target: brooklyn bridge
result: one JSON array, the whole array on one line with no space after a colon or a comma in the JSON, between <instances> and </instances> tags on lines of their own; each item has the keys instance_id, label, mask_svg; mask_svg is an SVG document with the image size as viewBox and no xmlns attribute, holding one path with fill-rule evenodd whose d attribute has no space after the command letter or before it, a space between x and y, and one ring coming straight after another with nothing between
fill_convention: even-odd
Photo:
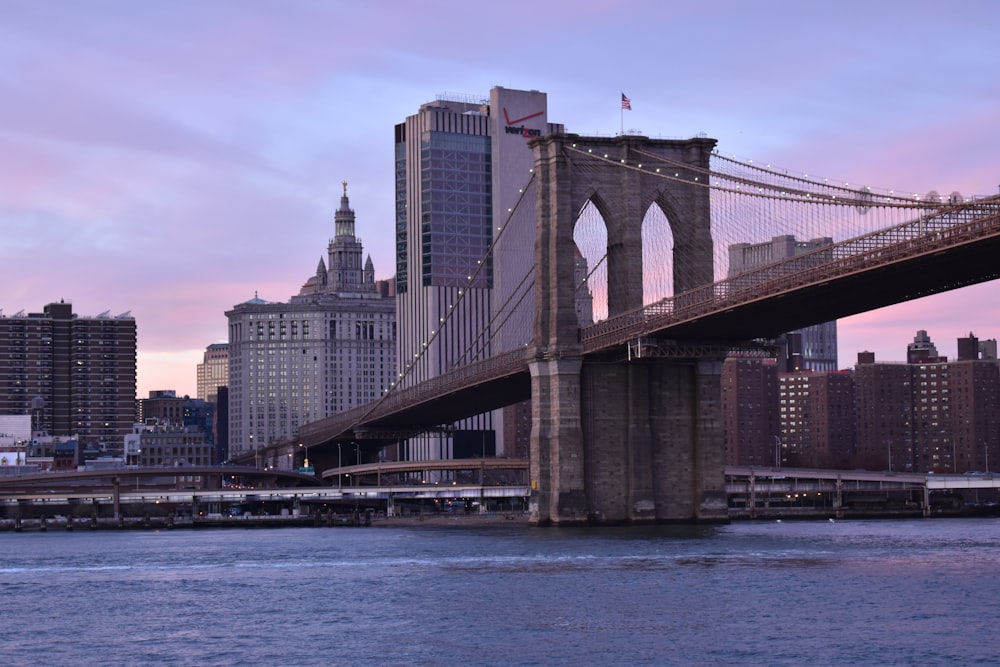
<instances>
[{"instance_id":1,"label":"brooklyn bridge","mask_svg":"<svg viewBox=\"0 0 1000 667\"><path fill-rule=\"evenodd\" d=\"M302 426L297 443L329 478L338 475L343 444L373 447L495 409L530 401L529 506L532 521L541 525L725 519L727 511L720 376L723 359L736 355L772 355L772 341L783 332L998 278L997 251L1000 247L1000 198L963 196L959 193L913 195L821 179L723 156L712 139L667 140L625 135L612 138L554 135L531 140L535 164L506 220L497 221L493 243L476 271L504 271L511 289L483 334L447 373L420 383L411 378L409 362L379 401ZM811 251L736 274L729 271L727 249L732 243L767 240L779 234L826 241ZM495 256L507 236L527 233L534 236L534 255L520 267ZM463 313L462 291L423 346L429 351ZM593 300L593 321L581 321L578 305L581 292ZM588 269L580 280L581 258ZM515 326L527 316L531 326Z\"/></svg>"}]
</instances>

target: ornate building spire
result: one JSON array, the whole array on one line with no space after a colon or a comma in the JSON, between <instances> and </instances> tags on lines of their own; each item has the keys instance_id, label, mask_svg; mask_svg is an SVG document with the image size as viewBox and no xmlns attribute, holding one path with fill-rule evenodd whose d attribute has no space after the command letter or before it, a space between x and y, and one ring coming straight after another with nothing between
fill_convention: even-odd
<instances>
[{"instance_id":1,"label":"ornate building spire","mask_svg":"<svg viewBox=\"0 0 1000 667\"><path fill-rule=\"evenodd\" d=\"M342 181L343 193L339 207L335 213L335 236L329 239L326 262L321 258L317 266L315 274L307 279L298 296L349 295L377 295L377 290L371 258L363 262L363 249L361 240L355 236L355 213L350 207L347 192L347 181Z\"/></svg>"},{"instance_id":2,"label":"ornate building spire","mask_svg":"<svg viewBox=\"0 0 1000 667\"><path fill-rule=\"evenodd\" d=\"M340 207L335 214L336 235L330 242L328 248L327 274L322 286L322 292L336 294L370 292L375 292L374 269L363 265L363 250L361 240L355 236L355 212L350 208L347 192L347 182L343 180L343 194L341 198Z\"/></svg>"},{"instance_id":3,"label":"ornate building spire","mask_svg":"<svg viewBox=\"0 0 1000 667\"><path fill-rule=\"evenodd\" d=\"M349 202L347 194L347 181L342 181L343 189L343 194L341 200L340 207L335 214L335 236L338 237L346 236L355 237L355 213L349 206Z\"/></svg>"}]
</instances>

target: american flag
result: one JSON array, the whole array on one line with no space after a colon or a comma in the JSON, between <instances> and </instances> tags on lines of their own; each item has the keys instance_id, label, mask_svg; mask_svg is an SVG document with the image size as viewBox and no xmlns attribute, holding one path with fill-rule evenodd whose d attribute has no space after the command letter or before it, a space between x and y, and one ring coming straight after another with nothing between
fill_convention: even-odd
<instances>
[{"instance_id":1,"label":"american flag","mask_svg":"<svg viewBox=\"0 0 1000 667\"><path fill-rule=\"evenodd\" d=\"M621 99L621 108L625 110L632 110L630 98L629 98L622 92Z\"/></svg>"}]
</instances>

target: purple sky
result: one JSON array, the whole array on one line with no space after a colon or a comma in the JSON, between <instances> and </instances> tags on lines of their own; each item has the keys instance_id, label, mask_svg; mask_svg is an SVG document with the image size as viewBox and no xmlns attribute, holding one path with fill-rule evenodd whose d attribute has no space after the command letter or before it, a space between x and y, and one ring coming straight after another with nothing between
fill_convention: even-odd
<instances>
[{"instance_id":1,"label":"purple sky","mask_svg":"<svg viewBox=\"0 0 1000 667\"><path fill-rule=\"evenodd\" d=\"M195 395L195 368L208 344L227 340L226 309L255 296L281 302L296 292L324 254L345 179L359 233L381 279L393 274L393 125L442 92L485 97L492 85L547 91L550 119L579 134L613 135L621 129L620 92L633 100L624 125L652 137L714 136L722 152L816 175L914 193L994 194L1000 184L999 4L992 0L906 3L844 2L665 3L660 0L604 2L365 2L250 0L88 0L3 0L0 44L0 307L7 316L65 298L83 316L132 311L139 329L139 397L157 388ZM1000 337L1000 313L991 283L839 321L840 365L852 366L858 350L873 350L879 360L902 360L916 329L927 329L942 355L954 356L958 336Z\"/></svg>"}]
</instances>

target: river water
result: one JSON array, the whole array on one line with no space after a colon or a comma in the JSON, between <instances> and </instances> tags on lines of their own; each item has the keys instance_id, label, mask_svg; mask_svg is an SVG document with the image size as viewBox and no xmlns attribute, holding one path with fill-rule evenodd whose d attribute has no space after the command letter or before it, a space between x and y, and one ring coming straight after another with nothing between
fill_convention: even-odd
<instances>
[{"instance_id":1,"label":"river water","mask_svg":"<svg viewBox=\"0 0 1000 667\"><path fill-rule=\"evenodd\" d=\"M899 521L740 522L722 526L577 529L512 526L463 527L424 525L409 527L36 532L0 533L0 604L3 620L2 660L5 665L963 665L1000 663L997 615L1000 596L1000 519L920 519Z\"/></svg>"}]
</instances>

